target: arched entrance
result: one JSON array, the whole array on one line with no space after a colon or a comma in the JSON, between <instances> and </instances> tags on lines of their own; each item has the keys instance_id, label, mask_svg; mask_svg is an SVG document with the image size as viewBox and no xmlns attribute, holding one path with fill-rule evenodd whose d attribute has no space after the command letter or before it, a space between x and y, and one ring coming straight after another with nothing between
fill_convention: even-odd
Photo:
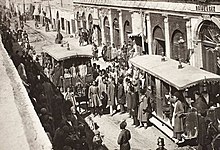
<instances>
[{"instance_id":1,"label":"arched entrance","mask_svg":"<svg viewBox=\"0 0 220 150\"><path fill-rule=\"evenodd\" d=\"M165 39L164 34L161 28L162 27L156 26L153 31L153 48L152 46L153 50L153 53L156 55L161 55L163 53L165 55L166 55L165 48Z\"/></svg>"},{"instance_id":2,"label":"arched entrance","mask_svg":"<svg viewBox=\"0 0 220 150\"><path fill-rule=\"evenodd\" d=\"M94 29L93 34L94 37L94 41L99 47L102 43L102 38L101 33L101 29L99 25L94 25Z\"/></svg>"},{"instance_id":3,"label":"arched entrance","mask_svg":"<svg viewBox=\"0 0 220 150\"><path fill-rule=\"evenodd\" d=\"M88 30L91 30L93 27L93 18L91 14L89 14L88 19Z\"/></svg>"},{"instance_id":4,"label":"arched entrance","mask_svg":"<svg viewBox=\"0 0 220 150\"><path fill-rule=\"evenodd\" d=\"M214 22L206 20L207 21L203 21L200 27L199 34L199 39L201 40L202 54L203 69L214 73L218 73L219 75L217 64L217 57L219 57L220 52L218 47L216 46L220 44L220 30L216 24Z\"/></svg>"},{"instance_id":5,"label":"arched entrance","mask_svg":"<svg viewBox=\"0 0 220 150\"><path fill-rule=\"evenodd\" d=\"M119 26L119 22L117 18L116 17L113 21L113 41L116 47L119 46L120 46L120 41Z\"/></svg>"},{"instance_id":6,"label":"arched entrance","mask_svg":"<svg viewBox=\"0 0 220 150\"><path fill-rule=\"evenodd\" d=\"M86 21L85 12L83 12L81 17L82 21L82 28L85 29L86 29Z\"/></svg>"},{"instance_id":7,"label":"arched entrance","mask_svg":"<svg viewBox=\"0 0 220 150\"><path fill-rule=\"evenodd\" d=\"M110 26L109 22L108 17L105 17L104 20L104 28L105 40L106 44L110 44L111 43L110 38Z\"/></svg>"},{"instance_id":8,"label":"arched entrance","mask_svg":"<svg viewBox=\"0 0 220 150\"><path fill-rule=\"evenodd\" d=\"M132 29L131 24L127 19L124 24L124 41L127 43L129 43L129 39L128 34L131 34L132 33Z\"/></svg>"},{"instance_id":9,"label":"arched entrance","mask_svg":"<svg viewBox=\"0 0 220 150\"><path fill-rule=\"evenodd\" d=\"M182 32L178 30L174 31L174 32L172 36L172 43L171 47L172 45L171 52L171 58L177 60L182 59L180 60L184 62L188 61L187 58L187 54L186 41Z\"/></svg>"}]
</instances>

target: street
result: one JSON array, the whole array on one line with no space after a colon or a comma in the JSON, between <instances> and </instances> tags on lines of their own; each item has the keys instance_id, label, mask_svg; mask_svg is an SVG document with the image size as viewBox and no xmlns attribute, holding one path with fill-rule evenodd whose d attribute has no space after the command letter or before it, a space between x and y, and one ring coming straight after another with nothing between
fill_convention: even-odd
<instances>
[{"instance_id":1,"label":"street","mask_svg":"<svg viewBox=\"0 0 220 150\"><path fill-rule=\"evenodd\" d=\"M116 113L118 114L112 115L114 116L106 115L93 117L93 120L97 123L100 128L101 135L105 136L104 137L103 141L106 146L109 150L119 149L119 147L117 143L117 138L120 132L120 130L119 125L122 120L126 120L128 125L127 127L131 132L131 144L132 150L153 150L157 148L157 141L158 137L163 137L165 140L165 146L168 150L172 150L177 148L177 145L156 128L153 126L146 128L148 129L142 128L135 128L132 124L132 119L128 117L128 113L122 114ZM36 51L38 55L40 55L42 51L42 47L47 46L54 43L56 35L56 32L45 32L44 26L38 29L34 29L34 21L27 21L25 28L29 36L31 46L33 46ZM79 46L78 41L78 39L74 38L69 38L69 36L62 33L64 37L63 41L67 41L70 43L70 47L73 47L80 50L87 50L88 54L92 53L91 49L91 45L83 46ZM103 68L107 67L110 63L108 63L104 62L102 58L98 60L100 61L93 61L98 64ZM100 54L101 48L99 48L99 56ZM61 45L56 45L59 46Z\"/></svg>"}]
</instances>

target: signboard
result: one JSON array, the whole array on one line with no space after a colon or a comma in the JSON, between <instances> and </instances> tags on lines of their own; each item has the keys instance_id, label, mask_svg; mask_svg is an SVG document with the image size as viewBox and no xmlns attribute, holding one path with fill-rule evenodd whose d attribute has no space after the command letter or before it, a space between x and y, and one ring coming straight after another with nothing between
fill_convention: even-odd
<instances>
[{"instance_id":1,"label":"signboard","mask_svg":"<svg viewBox=\"0 0 220 150\"><path fill-rule=\"evenodd\" d=\"M209 12L216 12L216 10L215 6L201 5L196 5L196 11Z\"/></svg>"}]
</instances>

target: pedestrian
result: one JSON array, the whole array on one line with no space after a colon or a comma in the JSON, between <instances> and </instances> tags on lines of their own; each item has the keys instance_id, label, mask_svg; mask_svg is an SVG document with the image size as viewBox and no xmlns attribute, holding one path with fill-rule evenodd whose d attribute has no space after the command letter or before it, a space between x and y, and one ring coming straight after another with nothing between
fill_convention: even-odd
<instances>
[{"instance_id":1,"label":"pedestrian","mask_svg":"<svg viewBox=\"0 0 220 150\"><path fill-rule=\"evenodd\" d=\"M131 149L129 141L131 138L131 134L129 130L127 129L126 128L127 124L125 120L121 122L120 127L121 131L118 137L118 141L117 142L120 146L120 150L129 150Z\"/></svg>"},{"instance_id":2,"label":"pedestrian","mask_svg":"<svg viewBox=\"0 0 220 150\"><path fill-rule=\"evenodd\" d=\"M132 110L133 124L136 128L137 127L139 126L139 122L137 116L138 118L138 107L139 101L135 93L134 88L132 85L130 89L131 93L131 106Z\"/></svg>"},{"instance_id":3,"label":"pedestrian","mask_svg":"<svg viewBox=\"0 0 220 150\"><path fill-rule=\"evenodd\" d=\"M98 47L97 46L93 41L92 48L93 60L98 60Z\"/></svg>"},{"instance_id":4,"label":"pedestrian","mask_svg":"<svg viewBox=\"0 0 220 150\"><path fill-rule=\"evenodd\" d=\"M92 108L92 114L95 115L98 113L100 115L99 107L102 105L99 95L99 90L96 82L94 80L92 84L89 88L88 94L88 98L90 99L90 105Z\"/></svg>"},{"instance_id":5,"label":"pedestrian","mask_svg":"<svg viewBox=\"0 0 220 150\"><path fill-rule=\"evenodd\" d=\"M157 143L158 147L156 150L167 150L165 147L164 140L165 139L160 137L157 139Z\"/></svg>"},{"instance_id":6,"label":"pedestrian","mask_svg":"<svg viewBox=\"0 0 220 150\"><path fill-rule=\"evenodd\" d=\"M113 110L115 105L115 92L116 94L114 80L115 79L111 78L110 79L107 89L108 101L108 105L110 108L110 114L113 115L116 111L117 110Z\"/></svg>"},{"instance_id":7,"label":"pedestrian","mask_svg":"<svg viewBox=\"0 0 220 150\"><path fill-rule=\"evenodd\" d=\"M99 131L97 130L95 130L94 133L95 134L93 138L93 150L101 150L102 148L102 142L103 142Z\"/></svg>"},{"instance_id":8,"label":"pedestrian","mask_svg":"<svg viewBox=\"0 0 220 150\"><path fill-rule=\"evenodd\" d=\"M175 92L173 96L173 100L175 101L174 105L174 109L172 119L173 130L174 134L173 137L178 140L177 143L183 142L182 135L184 131L184 125L183 118L184 110L183 101L182 103L183 99L183 98L182 94L179 91Z\"/></svg>"},{"instance_id":9,"label":"pedestrian","mask_svg":"<svg viewBox=\"0 0 220 150\"><path fill-rule=\"evenodd\" d=\"M118 94L117 97L118 95L118 102L120 106L120 112L123 113L125 112L125 106L124 106L126 102L125 98L126 100L125 93L123 84L123 80L122 78L119 79L118 90L117 89Z\"/></svg>"},{"instance_id":10,"label":"pedestrian","mask_svg":"<svg viewBox=\"0 0 220 150\"><path fill-rule=\"evenodd\" d=\"M126 97L127 111L129 113L129 117L133 116L132 115L132 101L134 94L135 93L130 92L133 90L130 90L134 87L132 87L130 81L128 81L128 89L126 93Z\"/></svg>"},{"instance_id":11,"label":"pedestrian","mask_svg":"<svg viewBox=\"0 0 220 150\"><path fill-rule=\"evenodd\" d=\"M140 122L140 127L144 127L145 122L148 126L149 122L149 115L150 115L148 111L144 111L147 110L148 106L149 102L148 104L148 99L145 93L145 91L146 90L142 89L140 91L141 96L139 102L138 118L138 119Z\"/></svg>"}]
</instances>

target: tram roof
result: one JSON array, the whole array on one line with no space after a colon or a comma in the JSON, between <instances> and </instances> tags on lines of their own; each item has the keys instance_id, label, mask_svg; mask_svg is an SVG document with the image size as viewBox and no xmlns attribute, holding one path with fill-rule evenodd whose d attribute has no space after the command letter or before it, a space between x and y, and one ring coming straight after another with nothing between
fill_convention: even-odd
<instances>
[{"instance_id":1,"label":"tram roof","mask_svg":"<svg viewBox=\"0 0 220 150\"><path fill-rule=\"evenodd\" d=\"M54 45L45 46L42 48L44 52L45 52L55 59L55 60L60 61L61 61L73 58L92 58L92 54L89 53L88 50L84 49L81 49L76 47L72 47L72 44L70 47L70 51L69 49L68 51L66 46L62 47L61 46L60 44L52 44Z\"/></svg>"},{"instance_id":2,"label":"tram roof","mask_svg":"<svg viewBox=\"0 0 220 150\"><path fill-rule=\"evenodd\" d=\"M184 63L182 63L183 68L182 69L178 69L179 62L175 60L167 58L166 57L166 61L161 61L162 56L158 55L145 55L141 56L137 56L129 60L131 64L143 70L161 80L178 89L178 90L182 90L184 89L198 84L205 79L208 81L220 81L220 76L210 72L200 69Z\"/></svg>"}]
</instances>

